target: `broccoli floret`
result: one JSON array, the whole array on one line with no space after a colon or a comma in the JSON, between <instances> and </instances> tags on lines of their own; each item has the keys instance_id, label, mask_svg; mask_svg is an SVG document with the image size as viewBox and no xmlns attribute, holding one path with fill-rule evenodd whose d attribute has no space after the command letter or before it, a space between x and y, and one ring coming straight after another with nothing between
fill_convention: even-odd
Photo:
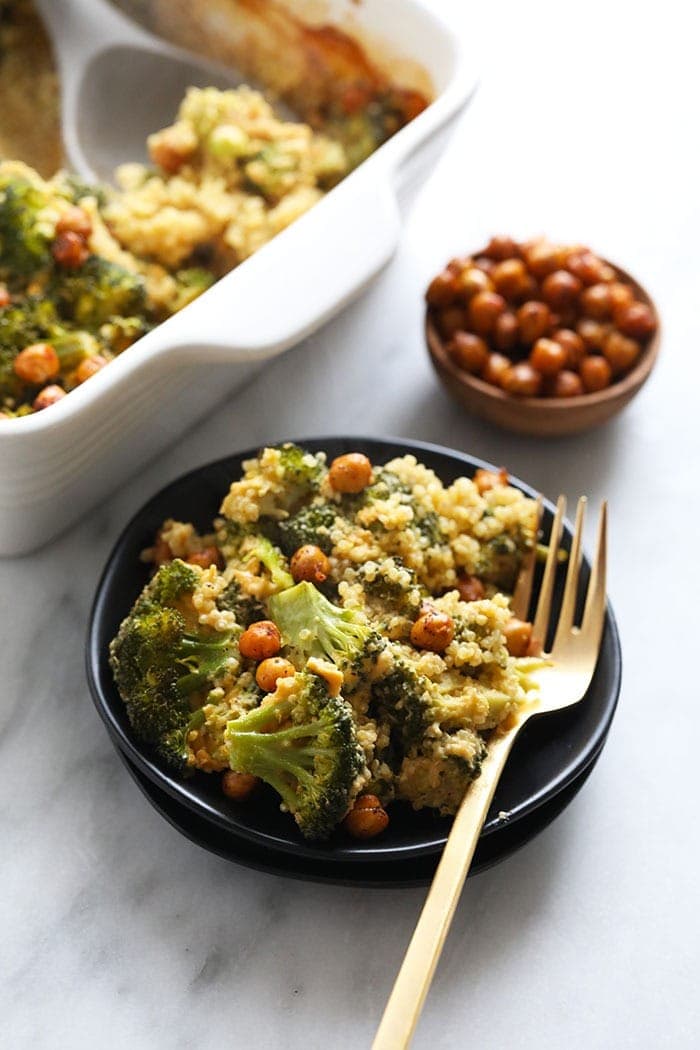
<instances>
[{"instance_id":1,"label":"broccoli floret","mask_svg":"<svg viewBox=\"0 0 700 1050\"><path fill-rule=\"evenodd\" d=\"M114 317L100 327L99 332L100 338L113 354L118 355L151 330L152 325L143 317Z\"/></svg>"},{"instance_id":2,"label":"broccoli floret","mask_svg":"<svg viewBox=\"0 0 700 1050\"><path fill-rule=\"evenodd\" d=\"M145 284L141 276L98 256L91 255L81 267L75 270L56 273L50 292L55 301L60 315L82 326L96 328L116 317L130 317L143 314L146 308Z\"/></svg>"},{"instance_id":3,"label":"broccoli floret","mask_svg":"<svg viewBox=\"0 0 700 1050\"><path fill-rule=\"evenodd\" d=\"M414 520L411 527L414 528L429 547L436 547L446 544L446 537L440 524L440 520L438 514L432 511L426 511L419 507L414 507Z\"/></svg>"},{"instance_id":4,"label":"broccoli floret","mask_svg":"<svg viewBox=\"0 0 700 1050\"><path fill-rule=\"evenodd\" d=\"M409 801L416 810L425 807L437 809L444 815L450 815L456 812L469 786L480 774L483 761L486 755L486 746L482 737L471 729L463 728L451 734L434 729L404 757L396 782L396 797Z\"/></svg>"},{"instance_id":5,"label":"broccoli floret","mask_svg":"<svg viewBox=\"0 0 700 1050\"><path fill-rule=\"evenodd\" d=\"M303 501L316 493L325 474L325 469L322 459L315 455L290 442L276 447L280 455L279 465L281 469L287 494L285 501L287 510L291 511Z\"/></svg>"},{"instance_id":6,"label":"broccoli floret","mask_svg":"<svg viewBox=\"0 0 700 1050\"><path fill-rule=\"evenodd\" d=\"M51 344L57 353L62 369L69 370L77 367L82 360L98 353L101 348L95 337L86 331L78 330L65 330L61 332L56 331L51 338Z\"/></svg>"},{"instance_id":7,"label":"broccoli floret","mask_svg":"<svg viewBox=\"0 0 700 1050\"><path fill-rule=\"evenodd\" d=\"M221 506L221 514L230 521L243 523L242 528L253 526L261 519L283 519L296 512L316 494L325 475L324 457L307 452L295 445L288 443L280 446L263 448L255 459L248 460L244 465L244 477L233 483Z\"/></svg>"},{"instance_id":8,"label":"broccoli floret","mask_svg":"<svg viewBox=\"0 0 700 1050\"><path fill-rule=\"evenodd\" d=\"M390 671L372 684L371 693L370 711L373 716L390 727L392 741L398 750L403 753L420 739L432 721L431 708L430 681L415 671L404 659L398 658L394 660Z\"/></svg>"},{"instance_id":9,"label":"broccoli floret","mask_svg":"<svg viewBox=\"0 0 700 1050\"><path fill-rule=\"evenodd\" d=\"M485 581L493 584L500 590L511 593L514 589L522 559L522 552L517 542L510 536L503 534L486 541L482 544L475 570L475 574Z\"/></svg>"},{"instance_id":10,"label":"broccoli floret","mask_svg":"<svg viewBox=\"0 0 700 1050\"><path fill-rule=\"evenodd\" d=\"M17 354L25 347L34 343L53 340L54 336L61 331L54 306L49 300L29 296L22 303L12 304L0 309L0 396L16 397L20 394L23 385L14 372L13 365Z\"/></svg>"},{"instance_id":11,"label":"broccoli floret","mask_svg":"<svg viewBox=\"0 0 700 1050\"><path fill-rule=\"evenodd\" d=\"M202 570L178 559L161 567L139 597L110 646L110 662L118 689L126 707L129 720L139 740L152 746L167 763L180 771L184 770L186 732L195 708L200 706L203 696L237 656L236 636L230 631L221 632L200 625L190 599L201 583Z\"/></svg>"},{"instance_id":12,"label":"broccoli floret","mask_svg":"<svg viewBox=\"0 0 700 1050\"><path fill-rule=\"evenodd\" d=\"M446 538L441 528L439 517L435 512L424 509L414 499L412 488L391 471L384 468L380 468L375 471L374 481L359 494L343 497L342 505L345 512L352 516L362 509L377 501L385 501L397 493L406 498L401 501L410 505L413 511L413 519L409 527L416 533L423 546L436 546L445 544ZM375 522L369 527L374 531L383 531L383 527Z\"/></svg>"},{"instance_id":13,"label":"broccoli floret","mask_svg":"<svg viewBox=\"0 0 700 1050\"><path fill-rule=\"evenodd\" d=\"M267 615L263 604L256 598L244 593L237 581L232 580L217 600L218 608L233 612L237 622L241 627L246 628L252 623L264 620Z\"/></svg>"},{"instance_id":14,"label":"broccoli floret","mask_svg":"<svg viewBox=\"0 0 700 1050\"><path fill-rule=\"evenodd\" d=\"M279 592L294 586L294 581L289 571L286 560L280 549L264 536L256 535L253 543L245 549L245 559L249 561L254 559L258 561L268 570L273 585Z\"/></svg>"},{"instance_id":15,"label":"broccoli floret","mask_svg":"<svg viewBox=\"0 0 700 1050\"><path fill-rule=\"evenodd\" d=\"M1 172L0 177L0 275L11 282L16 282L17 278L26 278L51 265L50 242L54 233L54 224L47 216L46 211L49 201L43 189L29 180L13 173Z\"/></svg>"},{"instance_id":16,"label":"broccoli floret","mask_svg":"<svg viewBox=\"0 0 700 1050\"><path fill-rule=\"evenodd\" d=\"M327 554L331 553L332 545L330 533L337 516L337 509L330 503L312 504L301 508L297 513L286 519L279 521L270 521L271 534L285 554L289 557L300 547L309 544L315 545ZM268 523L261 522L261 526L267 527Z\"/></svg>"},{"instance_id":17,"label":"broccoli floret","mask_svg":"<svg viewBox=\"0 0 700 1050\"><path fill-rule=\"evenodd\" d=\"M261 567L267 570L273 587L279 591L292 586L294 582L287 560L279 547L274 544L270 538L258 531L259 523L242 524L232 520L218 520L217 525L217 543L228 563L233 563L255 574L259 573Z\"/></svg>"},{"instance_id":18,"label":"broccoli floret","mask_svg":"<svg viewBox=\"0 0 700 1050\"><path fill-rule=\"evenodd\" d=\"M268 702L241 718L228 722L225 733L231 768L236 771L258 776L277 791L286 807L293 815L303 835L309 839L326 839L345 814L351 804L358 776L364 767L364 753L358 742L351 710L344 698L330 696L324 679L304 672L296 674L291 692L287 678L279 699L274 693Z\"/></svg>"},{"instance_id":19,"label":"broccoli floret","mask_svg":"<svg viewBox=\"0 0 700 1050\"><path fill-rule=\"evenodd\" d=\"M174 275L177 285L177 289L171 311L176 312L183 308L209 288L215 282L215 277L211 272L200 267L193 267L177 271Z\"/></svg>"},{"instance_id":20,"label":"broccoli floret","mask_svg":"<svg viewBox=\"0 0 700 1050\"><path fill-rule=\"evenodd\" d=\"M309 581L302 582L269 598L269 614L280 630L283 643L292 661L301 667L312 657L328 659L346 674L359 675L366 669L367 664L374 660L383 646L382 638L353 610L340 608L332 603Z\"/></svg>"},{"instance_id":21,"label":"broccoli floret","mask_svg":"<svg viewBox=\"0 0 700 1050\"><path fill-rule=\"evenodd\" d=\"M200 729L205 724L205 712L201 707L192 712L189 720L184 720L170 730L165 732L157 746L158 752L168 765L177 771L183 774L187 773L186 765L188 757L188 741L190 733Z\"/></svg>"},{"instance_id":22,"label":"broccoli floret","mask_svg":"<svg viewBox=\"0 0 700 1050\"><path fill-rule=\"evenodd\" d=\"M241 548L243 543L249 536L254 535L254 526L250 524L244 524L236 520L228 518L217 518L214 523L215 527L216 542L227 562L240 559Z\"/></svg>"},{"instance_id":23,"label":"broccoli floret","mask_svg":"<svg viewBox=\"0 0 700 1050\"><path fill-rule=\"evenodd\" d=\"M61 172L55 179L58 188L72 203L77 204L86 197L94 197L99 208L103 208L107 201L108 191L104 185L87 183L75 174L67 172Z\"/></svg>"},{"instance_id":24,"label":"broccoli floret","mask_svg":"<svg viewBox=\"0 0 700 1050\"><path fill-rule=\"evenodd\" d=\"M418 582L415 572L403 564L399 557L389 557L378 564L373 562L365 563L358 572L366 594L372 599L387 606L394 613L406 616L413 619L417 616L422 602L429 592Z\"/></svg>"},{"instance_id":25,"label":"broccoli floret","mask_svg":"<svg viewBox=\"0 0 700 1050\"><path fill-rule=\"evenodd\" d=\"M381 467L374 470L373 482L358 494L347 495L343 497L343 504L349 511L353 512L378 500L386 500L396 493L411 496L411 488L394 473Z\"/></svg>"}]
</instances>

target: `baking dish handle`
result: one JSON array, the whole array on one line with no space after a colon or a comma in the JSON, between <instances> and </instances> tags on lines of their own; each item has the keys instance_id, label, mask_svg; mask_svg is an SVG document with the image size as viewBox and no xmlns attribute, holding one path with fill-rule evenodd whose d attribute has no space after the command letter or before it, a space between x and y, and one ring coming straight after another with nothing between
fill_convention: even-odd
<instances>
[{"instance_id":1,"label":"baking dish handle","mask_svg":"<svg viewBox=\"0 0 700 1050\"><path fill-rule=\"evenodd\" d=\"M178 357L225 362L248 361L273 356L311 333L353 298L390 259L399 241L400 218L395 194L387 172L359 169L303 216L177 315L154 332L160 346L150 345L153 352L176 352Z\"/></svg>"}]
</instances>

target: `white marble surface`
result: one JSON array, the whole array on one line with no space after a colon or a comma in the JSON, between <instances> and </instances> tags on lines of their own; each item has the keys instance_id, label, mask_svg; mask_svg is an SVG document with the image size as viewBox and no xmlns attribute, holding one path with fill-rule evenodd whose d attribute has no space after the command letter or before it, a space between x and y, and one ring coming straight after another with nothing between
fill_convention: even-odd
<instances>
[{"instance_id":1,"label":"white marble surface","mask_svg":"<svg viewBox=\"0 0 700 1050\"><path fill-rule=\"evenodd\" d=\"M696 103L700 82L693 38L680 3L659 5L504 1L496 5L441 5L479 44L484 79L478 96L410 219L400 252L369 294L321 333L283 358L67 535L30 558L0 563L3 686L0 707L0 931L0 1044L10 1050L123 1050L182 1050L204 1045L296 1050L368 1047L423 898L421 890L379 891L304 884L256 873L209 855L180 837L145 802L114 754L88 696L83 671L84 632L91 596L108 551L126 520L164 481L229 450L287 436L336 432L403 435L442 442L504 464L552 497L559 491L611 499L612 556L610 590L622 633L625 664L622 700L607 747L589 783L562 817L522 852L467 884L416 1039L416 1048L675 1048L698 1046L698 950L697 675L683 668L697 652L697 549L700 361L697 292L700 225ZM654 378L622 417L591 435L547 443L516 438L464 418L443 395L426 362L420 331L422 289L437 265L496 230L584 239L634 271L657 295L666 328L662 356Z\"/></svg>"}]
</instances>

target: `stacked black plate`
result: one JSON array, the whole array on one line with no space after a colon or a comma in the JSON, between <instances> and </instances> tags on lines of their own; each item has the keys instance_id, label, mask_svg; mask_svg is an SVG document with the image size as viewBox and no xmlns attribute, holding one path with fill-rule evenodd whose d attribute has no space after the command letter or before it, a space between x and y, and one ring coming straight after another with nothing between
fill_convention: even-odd
<instances>
[{"instance_id":1,"label":"stacked black plate","mask_svg":"<svg viewBox=\"0 0 700 1050\"><path fill-rule=\"evenodd\" d=\"M303 841L290 817L280 812L275 793L265 790L253 801L238 805L221 795L218 777L199 773L187 780L177 779L135 741L108 665L108 645L147 579L147 568L138 558L166 517L189 521L207 531L232 480L241 475L242 462L256 453L249 450L197 469L169 485L143 507L125 529L110 556L97 591L90 621L87 652L88 679L93 699L122 760L147 798L174 827L203 847L239 863L293 877L377 886L416 885L430 881L449 830L449 820L396 802L391 808L389 829L378 840L351 842L340 830L328 843L316 844ZM565 808L589 776L604 744L620 692L621 668L619 639L612 612L608 609L598 666L584 702L562 712L531 720L520 734L500 782L477 849L472 871L483 870L520 847L546 826ZM468 456L427 444L352 437L305 440L298 442L312 451L326 450L329 459L350 451L363 451L375 464L411 452L448 484L461 475L472 476L477 467L489 465ZM553 508L545 503L543 519L544 535L548 534ZM535 495L525 483L512 479L527 495Z\"/></svg>"}]
</instances>

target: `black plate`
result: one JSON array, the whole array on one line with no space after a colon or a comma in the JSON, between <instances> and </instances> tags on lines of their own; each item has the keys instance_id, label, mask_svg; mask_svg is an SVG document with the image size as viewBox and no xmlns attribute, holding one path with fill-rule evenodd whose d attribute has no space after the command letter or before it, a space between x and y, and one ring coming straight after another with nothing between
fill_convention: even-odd
<instances>
[{"instance_id":1,"label":"black plate","mask_svg":"<svg viewBox=\"0 0 700 1050\"><path fill-rule=\"evenodd\" d=\"M350 862L311 860L284 852L256 846L225 830L213 822L198 816L189 808L158 788L117 748L122 761L145 797L172 827L198 846L227 860L256 870L301 880L346 885L382 888L402 888L430 885L439 860L439 855L388 861L367 862L360 867ZM480 839L469 872L471 876L487 870L524 846L554 821L570 803L588 779L599 756L600 750L588 765L569 785L547 802L510 827L504 826L500 832Z\"/></svg>"},{"instance_id":2,"label":"black plate","mask_svg":"<svg viewBox=\"0 0 700 1050\"><path fill-rule=\"evenodd\" d=\"M255 846L318 862L371 863L430 857L441 852L451 822L426 810L416 814L407 804L392 804L390 829L377 841L352 842L340 830L328 843L309 843L302 839L290 817L280 812L275 793L262 791L256 802L238 806L221 795L218 777L199 773L184 781L166 771L153 756L135 742L108 665L108 646L147 579L147 569L138 558L166 517L194 522L200 529L208 529L232 480L240 475L243 462L258 450L248 450L196 469L163 489L136 514L116 543L99 583L90 619L87 648L87 672L92 698L115 744L155 786L200 816ZM613 717L620 688L621 662L619 639L612 612L608 608L600 659L585 701L565 711L531 720L520 734L500 782L481 836L502 835L504 826L497 814L507 812L509 828L555 797L581 774L599 751ZM490 464L444 448L417 442L352 437L303 440L299 442L312 451L325 450L331 458L349 451L364 451L376 464L411 451L446 483ZM547 531L553 512L552 504L544 503L544 526ZM532 497L534 491L515 478L511 481Z\"/></svg>"}]
</instances>

